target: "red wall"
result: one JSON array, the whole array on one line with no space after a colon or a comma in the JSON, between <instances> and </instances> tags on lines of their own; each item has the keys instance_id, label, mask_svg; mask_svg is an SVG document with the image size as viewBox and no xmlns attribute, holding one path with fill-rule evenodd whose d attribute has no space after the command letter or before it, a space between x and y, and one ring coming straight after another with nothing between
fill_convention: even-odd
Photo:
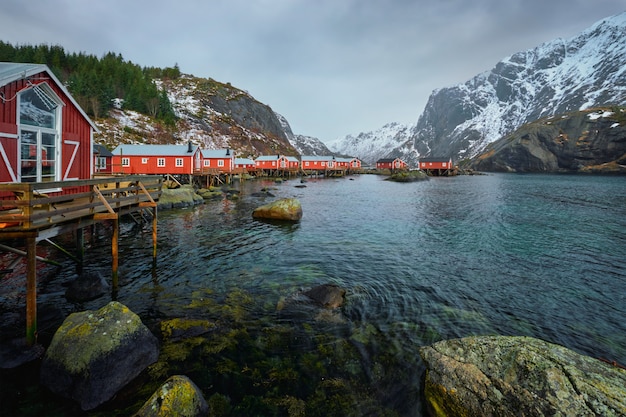
<instances>
[{"instance_id":1,"label":"red wall","mask_svg":"<svg viewBox=\"0 0 626 417\"><path fill-rule=\"evenodd\" d=\"M60 172L60 180L73 179L89 179L91 175L91 126L88 120L81 114L79 110L49 76L46 71L28 78L34 85L45 81L62 100L65 104L61 110L62 117L61 138L62 166ZM17 176L19 172L17 165L18 155L17 139L4 137L3 133L17 134L17 100L16 93L28 86L27 79L19 79L0 88L7 100L0 100L0 143L3 147L9 163ZM4 160L0 158L0 182L11 182L12 180Z\"/></svg>"}]
</instances>

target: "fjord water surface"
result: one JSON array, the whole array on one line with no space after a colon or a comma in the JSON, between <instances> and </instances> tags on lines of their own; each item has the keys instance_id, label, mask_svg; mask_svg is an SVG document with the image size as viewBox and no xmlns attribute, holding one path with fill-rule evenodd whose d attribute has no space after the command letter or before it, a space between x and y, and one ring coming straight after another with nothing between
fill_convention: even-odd
<instances>
[{"instance_id":1,"label":"fjord water surface","mask_svg":"<svg viewBox=\"0 0 626 417\"><path fill-rule=\"evenodd\" d=\"M152 269L150 237L125 224L122 230L119 291L116 298L148 322L189 316L190 307L205 295L225 304L230 293L251 298L237 318L245 314L249 334L263 334L263 327L323 323L323 342L329 344L350 340L362 357L353 372L362 372L374 391L387 389L388 393L375 396L398 415L422 415L420 390L423 367L416 349L443 339L485 334L526 335L561 344L580 353L626 364L626 177L497 174L434 179L412 183L393 183L371 174L337 179L311 179L302 185L299 179L277 184L263 179L234 184L242 192L237 200L222 199L191 208L159 212L157 268ZM336 283L347 290L345 306L337 313L313 317L284 312L283 306L300 291L323 283ZM297 197L305 213L298 224L277 224L252 220L251 213L255 207L279 197ZM292 339L289 349L305 354L320 347L311 342ZM107 245L90 253L93 262L107 265ZM79 307L98 308L108 300L98 299ZM275 197L253 196L266 186ZM241 352L241 368L253 360ZM392 359L381 365L382 352Z\"/></svg>"}]
</instances>

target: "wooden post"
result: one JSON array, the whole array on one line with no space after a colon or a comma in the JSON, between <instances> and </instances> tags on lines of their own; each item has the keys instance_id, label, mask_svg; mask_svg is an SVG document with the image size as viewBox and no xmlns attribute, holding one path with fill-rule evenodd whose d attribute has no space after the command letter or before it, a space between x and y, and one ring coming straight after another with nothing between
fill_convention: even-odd
<instances>
[{"instance_id":1,"label":"wooden post","mask_svg":"<svg viewBox=\"0 0 626 417\"><path fill-rule=\"evenodd\" d=\"M26 302L26 342L30 347L36 343L37 333L37 284L36 261L36 240L35 236L29 236L26 240L27 264Z\"/></svg>"},{"instance_id":2,"label":"wooden post","mask_svg":"<svg viewBox=\"0 0 626 417\"><path fill-rule=\"evenodd\" d=\"M118 243L119 237L119 221L117 215L113 220L112 250L112 283L113 291L117 293L118 285L118 275L119 257L118 251L119 247Z\"/></svg>"},{"instance_id":3,"label":"wooden post","mask_svg":"<svg viewBox=\"0 0 626 417\"><path fill-rule=\"evenodd\" d=\"M153 248L153 264L156 263L157 255L157 208L156 204L153 208L152 232Z\"/></svg>"},{"instance_id":4,"label":"wooden post","mask_svg":"<svg viewBox=\"0 0 626 417\"><path fill-rule=\"evenodd\" d=\"M77 257L79 261L81 268L84 261L84 229L80 228L76 230L76 239Z\"/></svg>"}]
</instances>

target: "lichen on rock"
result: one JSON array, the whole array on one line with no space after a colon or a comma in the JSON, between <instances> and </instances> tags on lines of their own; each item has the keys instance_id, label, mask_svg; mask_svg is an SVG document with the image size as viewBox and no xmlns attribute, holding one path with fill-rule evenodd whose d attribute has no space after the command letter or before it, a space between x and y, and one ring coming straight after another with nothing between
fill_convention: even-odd
<instances>
[{"instance_id":1,"label":"lichen on rock","mask_svg":"<svg viewBox=\"0 0 626 417\"><path fill-rule=\"evenodd\" d=\"M427 367L425 386L425 395L431 414L437 416L494 415L500 416L537 415L615 416L626 415L626 370L611 366L599 360L579 354L559 345L528 337L486 336L478 336L439 342L420 349L420 353Z\"/></svg>"},{"instance_id":2,"label":"lichen on rock","mask_svg":"<svg viewBox=\"0 0 626 417\"><path fill-rule=\"evenodd\" d=\"M42 362L40 379L42 384L56 393L79 402L83 410L91 410L113 397L115 393L138 375L148 366L158 359L159 351L157 339L141 321L139 317L119 302L111 302L99 310L74 313L68 316L56 332Z\"/></svg>"}]
</instances>

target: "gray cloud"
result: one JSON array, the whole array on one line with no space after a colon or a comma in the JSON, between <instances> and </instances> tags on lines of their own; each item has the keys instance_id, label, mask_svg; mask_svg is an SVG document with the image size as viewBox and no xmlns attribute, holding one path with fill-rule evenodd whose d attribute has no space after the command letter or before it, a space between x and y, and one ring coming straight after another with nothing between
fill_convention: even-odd
<instances>
[{"instance_id":1,"label":"gray cloud","mask_svg":"<svg viewBox=\"0 0 626 417\"><path fill-rule=\"evenodd\" d=\"M504 57L558 37L569 38L601 19L625 11L624 0L506 0L301 0L212 0L208 1L112 0L105 2L88 2L81 0L3 0L0 40L17 44L58 44L70 52L84 52L100 56L107 52L120 53L128 60L143 66L171 66L177 63L183 72L227 82L247 91L286 117L296 132L329 140L346 134L375 129L390 121L409 123L416 121L433 89L460 83L492 67Z\"/></svg>"}]
</instances>

